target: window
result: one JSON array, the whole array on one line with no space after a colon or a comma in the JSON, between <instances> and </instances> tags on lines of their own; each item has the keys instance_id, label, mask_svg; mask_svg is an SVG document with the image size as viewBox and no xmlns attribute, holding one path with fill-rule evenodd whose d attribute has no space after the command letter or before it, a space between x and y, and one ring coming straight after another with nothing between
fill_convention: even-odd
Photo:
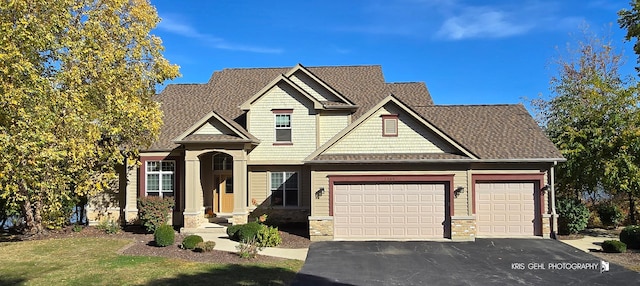
<instances>
[{"instance_id":1,"label":"window","mask_svg":"<svg viewBox=\"0 0 640 286\"><path fill-rule=\"evenodd\" d=\"M175 161L146 161L146 196L174 197L174 185L175 179L174 175L175 171Z\"/></svg>"},{"instance_id":2,"label":"window","mask_svg":"<svg viewBox=\"0 0 640 286\"><path fill-rule=\"evenodd\" d=\"M383 115L382 118L383 131L382 134L384 136L388 136L392 137L394 136L398 136L398 115Z\"/></svg>"},{"instance_id":3,"label":"window","mask_svg":"<svg viewBox=\"0 0 640 286\"><path fill-rule=\"evenodd\" d=\"M233 157L227 154L218 153L213 156L213 170L233 170Z\"/></svg>"},{"instance_id":4,"label":"window","mask_svg":"<svg viewBox=\"0 0 640 286\"><path fill-rule=\"evenodd\" d=\"M275 114L275 142L287 142L287 143L292 141L291 130L291 114Z\"/></svg>"},{"instance_id":5,"label":"window","mask_svg":"<svg viewBox=\"0 0 640 286\"><path fill-rule=\"evenodd\" d=\"M271 172L271 206L298 206L298 176L296 172Z\"/></svg>"}]
</instances>

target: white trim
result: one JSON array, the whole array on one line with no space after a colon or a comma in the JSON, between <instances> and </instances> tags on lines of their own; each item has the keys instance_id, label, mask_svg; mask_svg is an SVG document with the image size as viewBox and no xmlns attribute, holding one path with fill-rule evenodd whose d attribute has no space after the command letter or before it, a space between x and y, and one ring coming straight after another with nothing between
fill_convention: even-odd
<instances>
[{"instance_id":1,"label":"white trim","mask_svg":"<svg viewBox=\"0 0 640 286\"><path fill-rule=\"evenodd\" d=\"M292 143L293 139L292 125L292 113L286 112L288 113L280 112L275 112L273 113L274 123L274 143ZM278 141L277 131L279 130L289 130L290 134L290 137L288 141ZM289 118L289 122L288 127L278 127L278 119L277 121L278 116L288 116Z\"/></svg>"},{"instance_id":2,"label":"white trim","mask_svg":"<svg viewBox=\"0 0 640 286\"><path fill-rule=\"evenodd\" d=\"M149 196L149 185L148 181L149 175L158 175L158 189L159 197L163 198L164 197L163 193L172 193L172 197L176 197L176 189L177 165L175 160L147 160L144 165L145 171L145 196ZM172 186L172 191L170 192L163 190L162 185L163 175L172 175L173 179ZM173 164L173 171L162 171L162 162L169 162ZM149 171L148 166L150 162L155 162L159 163L159 171Z\"/></svg>"}]
</instances>

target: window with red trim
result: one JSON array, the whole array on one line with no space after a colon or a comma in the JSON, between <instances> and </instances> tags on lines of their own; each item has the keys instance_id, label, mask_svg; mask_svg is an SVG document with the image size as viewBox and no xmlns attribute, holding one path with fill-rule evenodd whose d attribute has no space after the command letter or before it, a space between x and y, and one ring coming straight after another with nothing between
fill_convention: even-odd
<instances>
[{"instance_id":1,"label":"window with red trim","mask_svg":"<svg viewBox=\"0 0 640 286\"><path fill-rule=\"evenodd\" d=\"M382 135L385 136L398 136L398 115L382 115Z\"/></svg>"}]
</instances>

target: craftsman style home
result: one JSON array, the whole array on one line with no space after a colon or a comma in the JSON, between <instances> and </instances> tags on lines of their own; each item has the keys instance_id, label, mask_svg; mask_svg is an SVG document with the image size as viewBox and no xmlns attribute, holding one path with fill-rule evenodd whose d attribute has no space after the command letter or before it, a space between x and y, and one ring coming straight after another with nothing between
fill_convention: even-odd
<instances>
[{"instance_id":1,"label":"craftsman style home","mask_svg":"<svg viewBox=\"0 0 640 286\"><path fill-rule=\"evenodd\" d=\"M311 240L452 239L466 240L484 236L527 237L551 235L553 226L553 167L564 159L522 105L434 105L425 84L420 82L386 83L380 66L343 66L309 67L298 65L288 68L246 68L217 70L206 84L170 84L156 98L164 113L164 124L159 139L139 156L141 165L127 173L121 187L120 215L128 222L137 217L136 198L144 196L174 197L176 202L172 222L186 229L197 229L214 217L226 217L233 223L244 223L266 212L271 220L282 222L308 222Z\"/></svg>"}]
</instances>

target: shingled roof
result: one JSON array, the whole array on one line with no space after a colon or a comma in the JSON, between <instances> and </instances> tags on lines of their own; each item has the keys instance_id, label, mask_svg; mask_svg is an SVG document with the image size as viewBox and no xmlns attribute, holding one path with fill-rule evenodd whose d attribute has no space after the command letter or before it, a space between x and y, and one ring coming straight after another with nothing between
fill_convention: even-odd
<instances>
[{"instance_id":1,"label":"shingled roof","mask_svg":"<svg viewBox=\"0 0 640 286\"><path fill-rule=\"evenodd\" d=\"M226 69L214 72L208 83L202 84L176 84L168 85L155 99L159 102L164 113L164 124L158 139L148 150L170 150L180 146L171 141L177 136L208 113L214 110L218 113L237 122L242 123L243 111L238 107L278 76L292 69L290 66L281 68L242 68ZM380 65L367 65L363 66L340 66L306 67L307 70L348 99L360 107L353 114L354 120L367 111L391 93L408 105L429 105L434 104L424 83L415 82L407 83L386 83Z\"/></svg>"},{"instance_id":2,"label":"shingled roof","mask_svg":"<svg viewBox=\"0 0 640 286\"><path fill-rule=\"evenodd\" d=\"M548 138L523 106L519 105L453 105L449 106L443 105L412 107L417 112L448 135L481 159L563 159L562 155Z\"/></svg>"}]
</instances>

